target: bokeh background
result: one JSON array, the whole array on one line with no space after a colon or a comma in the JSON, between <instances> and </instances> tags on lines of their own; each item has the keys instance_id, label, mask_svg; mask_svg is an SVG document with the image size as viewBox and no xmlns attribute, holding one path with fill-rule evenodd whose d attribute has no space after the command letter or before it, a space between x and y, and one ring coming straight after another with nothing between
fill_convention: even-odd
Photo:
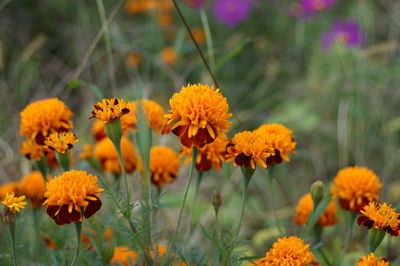
<instances>
[{"instance_id":1,"label":"bokeh background","mask_svg":"<svg viewBox=\"0 0 400 266\"><path fill-rule=\"evenodd\" d=\"M304 230L293 223L294 207L299 197L309 191L312 182L319 179L329 184L339 169L353 165L366 166L376 172L384 184L382 199L400 208L400 148L399 143L400 117L400 62L398 41L400 32L400 2L393 0L372 1L360 0L316 0L312 1L260 0L221 0L217 1L179 0L179 4L225 96L238 119L232 117L233 127L228 137L243 129L253 129L266 122L282 123L293 130L298 147L290 163L284 163L275 168L274 196L270 197L267 188L267 171L258 170L250 186L250 200L246 211L243 231L244 247L250 256L262 256L279 234L271 213L272 207L276 209L286 235L293 234L302 235ZM16 180L31 170L32 166L18 151L23 138L19 134L19 112L31 101L58 96L74 111L75 132L80 140L76 147L76 153L83 149L83 144L93 142L89 133L91 123L88 119L93 104L102 97L118 96L130 101L141 97L156 100L168 110L168 99L186 83L213 83L182 22L169 0L151 4L149 0L109 0L100 5L100 1L75 0L71 1L51 0L1 0L0 8L0 182ZM209 199L214 190L222 191L223 203L221 218L227 228L237 220L241 183L240 171L226 164L222 171L207 173L202 184L197 205L194 211L196 219L205 226L212 222L212 210ZM167 218L163 223L174 223L188 170L183 166L180 177L169 186L164 203L167 207L163 212ZM352 265L357 258L366 253L364 229L355 227L354 236L342 265ZM341 249L345 222L328 229L325 236L331 254ZM399 240L386 238L380 253L393 261L399 256ZM212 247L198 227L196 236L188 240L188 247L204 246L199 256ZM174 136L157 136L154 142L168 145L179 151L179 143ZM86 168L85 163L77 161L77 167ZM340 219L346 220L346 213L340 213Z\"/></svg>"}]
</instances>

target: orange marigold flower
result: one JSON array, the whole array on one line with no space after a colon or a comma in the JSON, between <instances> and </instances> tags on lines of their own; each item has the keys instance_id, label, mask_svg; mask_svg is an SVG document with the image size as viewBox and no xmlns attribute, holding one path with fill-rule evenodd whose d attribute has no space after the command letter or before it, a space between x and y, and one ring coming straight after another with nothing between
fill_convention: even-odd
<instances>
[{"instance_id":1,"label":"orange marigold flower","mask_svg":"<svg viewBox=\"0 0 400 266\"><path fill-rule=\"evenodd\" d=\"M158 265L157 260L158 259L162 259L166 253L167 251L167 246L166 246L162 244L157 244L156 246L155 244L154 250L150 252L150 256L154 259L156 260L156 265ZM171 265L178 266L186 266L187 264L183 262L175 262ZM175 260L179 259L177 255L176 254L172 252L171 254L172 260Z\"/></svg>"},{"instance_id":2,"label":"orange marigold flower","mask_svg":"<svg viewBox=\"0 0 400 266\"><path fill-rule=\"evenodd\" d=\"M196 169L201 172L208 171L213 167L217 170L220 170L222 163L226 161L226 157L227 155L226 151L226 147L229 141L225 136L223 138L217 137L214 142L208 144L203 147L198 149L198 153L196 161ZM182 146L181 156L189 156L185 161L185 165L192 160L192 149Z\"/></svg>"},{"instance_id":3,"label":"orange marigold flower","mask_svg":"<svg viewBox=\"0 0 400 266\"><path fill-rule=\"evenodd\" d=\"M25 206L24 205L28 204L24 201L23 201L25 198L25 196L16 197L13 191L12 193L7 193L5 199L0 203L6 206L9 212L14 213L21 211L19 210L25 208Z\"/></svg>"},{"instance_id":4,"label":"orange marigold flower","mask_svg":"<svg viewBox=\"0 0 400 266\"><path fill-rule=\"evenodd\" d=\"M111 122L118 119L122 116L130 112L128 105L123 99L112 98L110 99L104 99L93 106L92 116L88 119L96 118L105 123Z\"/></svg>"},{"instance_id":5,"label":"orange marigold flower","mask_svg":"<svg viewBox=\"0 0 400 266\"><path fill-rule=\"evenodd\" d=\"M49 135L45 140L45 145L50 149L63 154L70 149L72 149L73 145L74 144L78 142L78 140L76 136L71 132L63 132L57 133L59 132L54 132Z\"/></svg>"},{"instance_id":6,"label":"orange marigold flower","mask_svg":"<svg viewBox=\"0 0 400 266\"><path fill-rule=\"evenodd\" d=\"M96 158L101 164L102 168L105 172L114 173L121 173L121 167L119 161L117 152L112 142L108 137L96 143L94 149L94 154ZM122 137L121 142L122 156L124 160L125 168L126 172L129 173L133 172L138 166L139 163L133 143L126 137Z\"/></svg>"},{"instance_id":7,"label":"orange marigold flower","mask_svg":"<svg viewBox=\"0 0 400 266\"><path fill-rule=\"evenodd\" d=\"M19 193L26 196L26 198L30 200L32 208L37 208L41 207L45 199L44 194L46 190L46 185L43 178L41 173L38 171L33 171L33 172L23 177L19 183L18 187L19 189Z\"/></svg>"},{"instance_id":8,"label":"orange marigold flower","mask_svg":"<svg viewBox=\"0 0 400 266\"><path fill-rule=\"evenodd\" d=\"M271 249L267 252L265 257L257 261L255 265L261 265L278 266L285 265L302 266L306 266L310 264L315 265L319 265L315 260L314 254L310 251L309 246L305 244L303 240L295 236L288 237L283 237L277 240L273 245Z\"/></svg>"},{"instance_id":9,"label":"orange marigold flower","mask_svg":"<svg viewBox=\"0 0 400 266\"><path fill-rule=\"evenodd\" d=\"M106 241L110 241L112 238L113 233L111 228L110 227L106 227L104 233L104 238Z\"/></svg>"},{"instance_id":10,"label":"orange marigold flower","mask_svg":"<svg viewBox=\"0 0 400 266\"><path fill-rule=\"evenodd\" d=\"M400 236L400 213L397 213L395 209L385 203L381 203L376 201L375 202L371 202L367 205L361 211L362 216L358 217L358 224L364 226L368 229L374 228L377 229L381 229L390 234L394 236Z\"/></svg>"},{"instance_id":11,"label":"orange marigold flower","mask_svg":"<svg viewBox=\"0 0 400 266\"><path fill-rule=\"evenodd\" d=\"M265 168L269 166L267 163L268 158L274 155L274 150L271 145L267 143L267 141L254 131L242 131L244 132L237 133L231 141L227 146L227 155L228 161L234 160L234 166L242 166L246 168L251 166L254 170L257 164Z\"/></svg>"},{"instance_id":12,"label":"orange marigold flower","mask_svg":"<svg viewBox=\"0 0 400 266\"><path fill-rule=\"evenodd\" d=\"M132 52L127 55L125 62L126 66L131 67L138 67L142 60L142 56L137 52Z\"/></svg>"},{"instance_id":13,"label":"orange marigold flower","mask_svg":"<svg viewBox=\"0 0 400 266\"><path fill-rule=\"evenodd\" d=\"M43 241L44 241L46 246L48 247L46 248L53 249L57 249L57 244L53 238L54 237L52 237L48 234L44 234L43 237Z\"/></svg>"},{"instance_id":14,"label":"orange marigold flower","mask_svg":"<svg viewBox=\"0 0 400 266\"><path fill-rule=\"evenodd\" d=\"M165 47L165 48L161 50L160 55L162 62L166 64L167 65L173 65L176 61L178 57L178 55L176 51L173 47Z\"/></svg>"},{"instance_id":15,"label":"orange marigold flower","mask_svg":"<svg viewBox=\"0 0 400 266\"><path fill-rule=\"evenodd\" d=\"M150 166L151 180L154 185L159 187L167 183L171 183L177 177L180 165L179 159L177 154L171 149L167 147L159 146L152 146L150 153Z\"/></svg>"},{"instance_id":16,"label":"orange marigold flower","mask_svg":"<svg viewBox=\"0 0 400 266\"><path fill-rule=\"evenodd\" d=\"M7 194L10 193L18 194L19 192L19 184L16 182L9 182L2 184L0 187L0 200L4 200L5 199Z\"/></svg>"},{"instance_id":17,"label":"orange marigold flower","mask_svg":"<svg viewBox=\"0 0 400 266\"><path fill-rule=\"evenodd\" d=\"M56 98L52 98L34 102L28 105L20 114L20 127L19 134L33 138L37 143L42 145L46 136L52 132L64 132L69 130L73 127L73 123L69 119L74 115L71 111L63 102Z\"/></svg>"},{"instance_id":18,"label":"orange marigold flower","mask_svg":"<svg viewBox=\"0 0 400 266\"><path fill-rule=\"evenodd\" d=\"M173 19L172 14L168 11L161 11L157 13L157 24L161 25L162 26L168 26L172 24L173 23ZM164 62L167 64L168 64L165 60ZM175 60L176 59L172 60L175 61Z\"/></svg>"},{"instance_id":19,"label":"orange marigold flower","mask_svg":"<svg viewBox=\"0 0 400 266\"><path fill-rule=\"evenodd\" d=\"M104 124L101 121L97 120L92 124L91 131L91 133L94 138L98 141L99 141L107 137L107 135L104 128ZM122 117L122 118L123 119L125 116Z\"/></svg>"},{"instance_id":20,"label":"orange marigold flower","mask_svg":"<svg viewBox=\"0 0 400 266\"><path fill-rule=\"evenodd\" d=\"M31 138L26 140L21 144L20 153L22 153L26 158L31 159L33 159L37 161L39 161L47 154L48 150L45 146L37 144L37 143L33 138L32 140Z\"/></svg>"},{"instance_id":21,"label":"orange marigold flower","mask_svg":"<svg viewBox=\"0 0 400 266\"><path fill-rule=\"evenodd\" d=\"M381 183L378 176L374 172L367 168L363 167L359 167L348 167L340 170L337 174L331 187L332 195L339 198L339 201L343 209L358 212L371 201L378 200L380 191L383 185Z\"/></svg>"},{"instance_id":22,"label":"orange marigold flower","mask_svg":"<svg viewBox=\"0 0 400 266\"><path fill-rule=\"evenodd\" d=\"M47 198L43 205L48 205L47 210L47 214L53 219L54 219L57 225L61 225L75 222L82 221L82 210L84 218L89 218L101 208L102 203L100 199L100 192L104 190L98 186L96 176L89 174L85 171L72 170L66 172L55 178L50 180L47 184L47 190L44 195Z\"/></svg>"},{"instance_id":23,"label":"orange marigold flower","mask_svg":"<svg viewBox=\"0 0 400 266\"><path fill-rule=\"evenodd\" d=\"M193 28L192 31L193 36L197 43L199 44L203 43L206 39L206 36L204 30L201 28Z\"/></svg>"},{"instance_id":24,"label":"orange marigold flower","mask_svg":"<svg viewBox=\"0 0 400 266\"><path fill-rule=\"evenodd\" d=\"M307 222L310 214L314 206L314 203L312 199L311 193L307 193L299 199L296 209L296 213L294 217L294 222L298 225L305 225ZM331 201L325 210L320 217L318 222L320 226L326 226L333 225L337 223L337 215L336 217L337 209L335 201Z\"/></svg>"},{"instance_id":25,"label":"orange marigold flower","mask_svg":"<svg viewBox=\"0 0 400 266\"><path fill-rule=\"evenodd\" d=\"M389 264L388 260L383 257L377 257L373 254L375 253L371 253L367 256L364 256L358 260L356 266L389 266Z\"/></svg>"},{"instance_id":26,"label":"orange marigold flower","mask_svg":"<svg viewBox=\"0 0 400 266\"><path fill-rule=\"evenodd\" d=\"M84 147L83 151L79 154L79 157L81 160L88 159L92 158L94 156L93 153L93 149L92 145L88 144L85 144Z\"/></svg>"},{"instance_id":27,"label":"orange marigold flower","mask_svg":"<svg viewBox=\"0 0 400 266\"><path fill-rule=\"evenodd\" d=\"M135 263L138 257L138 254L134 251L130 250L127 246L118 246L120 247L115 247L113 255L110 262L113 265L120 265L122 264L124 266L135 265Z\"/></svg>"},{"instance_id":28,"label":"orange marigold flower","mask_svg":"<svg viewBox=\"0 0 400 266\"><path fill-rule=\"evenodd\" d=\"M171 129L173 133L179 137L182 144L187 147L196 146L200 148L207 144L211 143L218 137L223 137L224 133L227 132L231 124L227 119L231 116L226 98L220 93L219 89L215 89L206 85L200 84L189 85L182 88L180 92L174 94L170 100L171 109L166 117L168 118L167 126Z\"/></svg>"},{"instance_id":29,"label":"orange marigold flower","mask_svg":"<svg viewBox=\"0 0 400 266\"><path fill-rule=\"evenodd\" d=\"M132 15L139 13L143 13L153 8L154 8L154 1L150 0L130 0L126 2L125 7L126 12Z\"/></svg>"},{"instance_id":30,"label":"orange marigold flower","mask_svg":"<svg viewBox=\"0 0 400 266\"><path fill-rule=\"evenodd\" d=\"M91 237L97 242L96 236L96 232L92 229L90 229L84 228L82 231L81 238L83 246L88 250L92 250L94 246L92 245L91 241ZM103 234L104 240L108 241L111 240L112 235L112 231L111 228L107 227L106 227ZM100 242L104 242L102 238Z\"/></svg>"},{"instance_id":31,"label":"orange marigold flower","mask_svg":"<svg viewBox=\"0 0 400 266\"><path fill-rule=\"evenodd\" d=\"M267 165L278 164L282 162L282 160L289 162L290 160L289 153L293 154L297 153L293 150L296 148L296 142L294 142L292 131L286 127L280 124L264 124L255 131L260 134L263 138L267 139L270 144L274 150L275 155L268 157L267 161Z\"/></svg>"}]
</instances>

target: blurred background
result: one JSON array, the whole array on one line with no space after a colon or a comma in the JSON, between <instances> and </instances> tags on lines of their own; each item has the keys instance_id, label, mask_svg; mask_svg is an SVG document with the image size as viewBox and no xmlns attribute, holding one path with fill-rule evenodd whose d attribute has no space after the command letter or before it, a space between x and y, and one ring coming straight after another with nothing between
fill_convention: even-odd
<instances>
[{"instance_id":1,"label":"blurred background","mask_svg":"<svg viewBox=\"0 0 400 266\"><path fill-rule=\"evenodd\" d=\"M253 129L266 122L282 123L293 130L297 145L297 153L290 162L276 166L273 199L267 192L267 172L262 170L257 172L250 187L250 201L246 211L243 232L249 256L264 255L279 234L271 214L271 206L276 209L287 234L303 235L303 229L293 224L294 208L299 197L308 192L312 182L319 179L329 184L339 169L354 165L365 166L376 172L384 184L382 199L400 208L400 148L399 143L400 117L400 58L398 42L400 31L400 2L393 0L372 1L358 0L214 0L179 0L178 3L225 96L238 119L232 118L233 125L228 137L241 130ZM97 1L77 0L70 1L52 0L0 0L0 156L0 182L16 180L31 170L31 164L18 152L23 138L19 135L19 112L32 101L57 96L74 111L75 132L80 140L75 152L82 150L83 144L91 142L89 117L92 105L102 98L114 96L132 100L142 97L157 101L168 111L168 98L185 84L201 82L212 85L212 80L175 9L170 0L120 0ZM236 221L240 199L241 175L239 170L227 164L222 171L206 173L195 212L196 219L205 225L213 217L209 199L214 190L221 191L224 203L220 217L227 226ZM344 265L351 265L364 251L365 230L357 227ZM188 169L184 168L180 177L169 188L164 202L178 208ZM332 252L341 249L343 223L328 229L325 236ZM386 238L382 252L391 261L399 257L398 240ZM169 145L179 152L179 143L174 136L156 137L154 142ZM199 228L198 234L188 245L196 246L196 241L208 242ZM347 218L340 212L340 219ZM175 212L169 214L173 220Z\"/></svg>"}]
</instances>

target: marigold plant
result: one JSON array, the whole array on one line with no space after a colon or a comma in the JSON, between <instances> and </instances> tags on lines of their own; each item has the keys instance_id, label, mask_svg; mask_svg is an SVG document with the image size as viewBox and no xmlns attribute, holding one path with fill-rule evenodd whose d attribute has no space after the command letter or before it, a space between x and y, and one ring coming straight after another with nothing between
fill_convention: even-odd
<instances>
[{"instance_id":1,"label":"marigold plant","mask_svg":"<svg viewBox=\"0 0 400 266\"><path fill-rule=\"evenodd\" d=\"M19 184L16 182L9 182L2 184L0 187L0 200L6 199L5 198L8 193L12 193L17 194L19 191Z\"/></svg>"},{"instance_id":2,"label":"marigold plant","mask_svg":"<svg viewBox=\"0 0 400 266\"><path fill-rule=\"evenodd\" d=\"M383 257L376 257L374 253L370 253L368 256L364 256L358 260L356 266L389 266L389 262Z\"/></svg>"},{"instance_id":3,"label":"marigold plant","mask_svg":"<svg viewBox=\"0 0 400 266\"><path fill-rule=\"evenodd\" d=\"M368 229L374 228L377 229L381 229L390 234L394 236L400 236L400 213L396 212L395 208L391 207L392 206L385 203L375 202L371 202L365 206L361 212L362 216L358 217L358 224L364 226Z\"/></svg>"},{"instance_id":4,"label":"marigold plant","mask_svg":"<svg viewBox=\"0 0 400 266\"><path fill-rule=\"evenodd\" d=\"M137 261L138 256L137 252L131 250L126 246L117 246L119 247L115 247L113 255L110 262L113 265L121 265L126 266L135 265L136 259Z\"/></svg>"},{"instance_id":5,"label":"marigold plant","mask_svg":"<svg viewBox=\"0 0 400 266\"><path fill-rule=\"evenodd\" d=\"M4 205L6 205L5 206L9 212L14 213L20 212L21 208L22 209L26 207L24 205L28 204L24 201L25 197L26 196L22 196L18 197L12 192L13 193L7 193L5 199L0 203Z\"/></svg>"},{"instance_id":6,"label":"marigold plant","mask_svg":"<svg viewBox=\"0 0 400 266\"><path fill-rule=\"evenodd\" d=\"M48 152L48 151L47 147L43 145L39 145L34 139L30 138L22 142L20 150L20 153L24 155L26 158L31 159L38 161L40 161Z\"/></svg>"},{"instance_id":7,"label":"marigold plant","mask_svg":"<svg viewBox=\"0 0 400 266\"><path fill-rule=\"evenodd\" d=\"M30 200L32 208L37 208L41 207L45 199L44 194L46 190L46 185L43 178L41 173L38 171L33 171L27 175L22 178L18 185L18 189L20 194L25 195L28 200Z\"/></svg>"},{"instance_id":8,"label":"marigold plant","mask_svg":"<svg viewBox=\"0 0 400 266\"><path fill-rule=\"evenodd\" d=\"M297 225L304 225L307 223L309 216L313 209L314 203L312 198L311 193L307 193L299 199L295 212L294 221ZM336 203L332 200L319 218L318 222L320 226L327 226L336 224L338 220L336 215L337 211Z\"/></svg>"},{"instance_id":9,"label":"marigold plant","mask_svg":"<svg viewBox=\"0 0 400 266\"><path fill-rule=\"evenodd\" d=\"M170 148L161 146L155 146L151 148L150 155L150 166L151 180L154 185L159 187L167 183L172 183L178 175L180 165L179 158L176 152Z\"/></svg>"},{"instance_id":10,"label":"marigold plant","mask_svg":"<svg viewBox=\"0 0 400 266\"><path fill-rule=\"evenodd\" d=\"M47 189L44 195L46 199L43 205L47 205L47 214L53 219L54 219L57 225L62 225L74 222L82 221L82 214L85 218L89 218L101 208L102 203L100 199L100 192L104 190L98 186L96 176L89 174L85 171L72 170L66 172L55 178L50 180L47 184Z\"/></svg>"},{"instance_id":11,"label":"marigold plant","mask_svg":"<svg viewBox=\"0 0 400 266\"><path fill-rule=\"evenodd\" d=\"M89 119L96 118L104 123L108 123L120 118L122 116L130 112L130 111L127 104L123 99L112 98L110 99L104 99L93 106L92 116Z\"/></svg>"},{"instance_id":12,"label":"marigold plant","mask_svg":"<svg viewBox=\"0 0 400 266\"><path fill-rule=\"evenodd\" d=\"M59 132L55 132L53 133L52 133L46 138L44 142L47 147L52 150L54 150L59 153L64 153L70 149L72 149L73 145L78 142L78 140L76 136L71 132L63 132L57 133Z\"/></svg>"},{"instance_id":13,"label":"marigold plant","mask_svg":"<svg viewBox=\"0 0 400 266\"><path fill-rule=\"evenodd\" d=\"M99 121L100 120L95 120L92 125L91 129L91 133L95 140L98 141L99 141L107 137L107 135L105 131L103 122Z\"/></svg>"}]
</instances>

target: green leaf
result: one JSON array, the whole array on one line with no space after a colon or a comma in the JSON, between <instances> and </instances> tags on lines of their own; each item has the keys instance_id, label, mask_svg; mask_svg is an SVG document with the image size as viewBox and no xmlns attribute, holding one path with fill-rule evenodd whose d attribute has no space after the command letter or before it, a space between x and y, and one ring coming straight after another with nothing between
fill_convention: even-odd
<instances>
[{"instance_id":1,"label":"green leaf","mask_svg":"<svg viewBox=\"0 0 400 266\"><path fill-rule=\"evenodd\" d=\"M93 91L98 98L100 100L104 98L104 95L100 88L93 84L87 83L81 80L77 79L74 79L76 80L72 80L67 86L67 89L72 90L73 90L80 87L84 87L88 88Z\"/></svg>"},{"instance_id":2,"label":"green leaf","mask_svg":"<svg viewBox=\"0 0 400 266\"><path fill-rule=\"evenodd\" d=\"M216 71L218 71L220 67L231 59L238 55L242 50L245 46L251 42L251 38L247 38L241 42L237 45L228 53L220 58L216 63Z\"/></svg>"},{"instance_id":3,"label":"green leaf","mask_svg":"<svg viewBox=\"0 0 400 266\"><path fill-rule=\"evenodd\" d=\"M318 221L319 218L325 210L329 204L331 199L331 195L328 195L324 197L324 198L318 205L316 209L314 208L312 212L309 217L308 221L307 226L310 232L312 230Z\"/></svg>"}]
</instances>

